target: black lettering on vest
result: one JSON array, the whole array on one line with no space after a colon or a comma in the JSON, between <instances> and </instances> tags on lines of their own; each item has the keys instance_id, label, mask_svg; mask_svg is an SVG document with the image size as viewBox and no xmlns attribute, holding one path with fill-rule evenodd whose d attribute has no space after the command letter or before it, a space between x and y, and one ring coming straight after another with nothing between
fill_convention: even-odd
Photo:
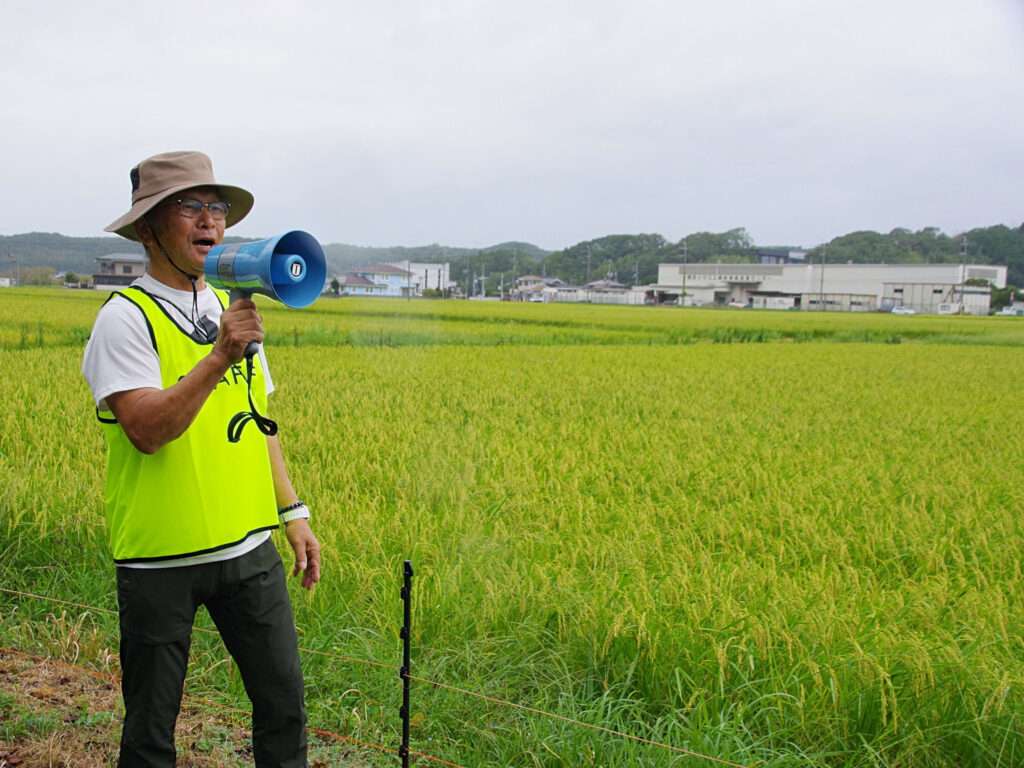
<instances>
[{"instance_id":1,"label":"black lettering on vest","mask_svg":"<svg viewBox=\"0 0 1024 768\"><path fill-rule=\"evenodd\" d=\"M243 382L247 382L246 375L241 366L237 364L233 364L230 369L233 377L233 382L237 384L240 380Z\"/></svg>"},{"instance_id":2,"label":"black lettering on vest","mask_svg":"<svg viewBox=\"0 0 1024 768\"><path fill-rule=\"evenodd\" d=\"M239 365L233 365L230 370L233 377L233 381L228 379L226 375L221 378L214 387L224 384L229 386L233 383L238 383L239 379L245 382L246 378L245 375ZM179 375L177 381L179 382L185 378L185 375Z\"/></svg>"}]
</instances>

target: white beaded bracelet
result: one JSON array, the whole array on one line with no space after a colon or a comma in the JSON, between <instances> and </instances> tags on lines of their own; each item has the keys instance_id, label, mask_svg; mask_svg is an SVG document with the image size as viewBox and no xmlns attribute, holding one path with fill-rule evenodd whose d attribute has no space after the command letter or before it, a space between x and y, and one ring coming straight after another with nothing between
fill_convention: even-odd
<instances>
[{"instance_id":1,"label":"white beaded bracelet","mask_svg":"<svg viewBox=\"0 0 1024 768\"><path fill-rule=\"evenodd\" d=\"M286 523L298 519L309 519L311 515L307 506L303 504L287 511L279 514L279 519L281 523Z\"/></svg>"}]
</instances>

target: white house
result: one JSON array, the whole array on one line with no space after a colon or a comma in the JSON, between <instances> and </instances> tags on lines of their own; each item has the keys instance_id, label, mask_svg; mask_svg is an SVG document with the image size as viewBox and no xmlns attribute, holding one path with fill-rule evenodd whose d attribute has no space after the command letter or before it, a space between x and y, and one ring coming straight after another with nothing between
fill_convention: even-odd
<instances>
[{"instance_id":1,"label":"white house","mask_svg":"<svg viewBox=\"0 0 1024 768\"><path fill-rule=\"evenodd\" d=\"M345 294L354 296L398 297L407 298L414 295L414 291L411 272L388 264L376 264L349 270L341 280L342 289Z\"/></svg>"},{"instance_id":2,"label":"white house","mask_svg":"<svg viewBox=\"0 0 1024 768\"><path fill-rule=\"evenodd\" d=\"M449 263L434 263L412 262L408 260L388 262L387 265L409 272L414 296L422 296L425 290L436 291L440 294L445 294L457 286L450 281Z\"/></svg>"}]
</instances>

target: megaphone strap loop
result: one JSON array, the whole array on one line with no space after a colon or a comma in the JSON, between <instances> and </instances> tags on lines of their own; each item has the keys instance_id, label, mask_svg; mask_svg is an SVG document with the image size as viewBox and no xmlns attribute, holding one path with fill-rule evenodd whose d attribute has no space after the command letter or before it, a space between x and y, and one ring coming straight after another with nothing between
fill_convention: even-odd
<instances>
[{"instance_id":1,"label":"megaphone strap loop","mask_svg":"<svg viewBox=\"0 0 1024 768\"><path fill-rule=\"evenodd\" d=\"M255 423L258 429L264 434L268 436L272 436L276 434L278 429L277 423L254 412L239 412L230 420L228 428L228 439L230 443L235 443L239 442L244 427L251 419Z\"/></svg>"},{"instance_id":2,"label":"megaphone strap loop","mask_svg":"<svg viewBox=\"0 0 1024 768\"><path fill-rule=\"evenodd\" d=\"M253 373L253 357L247 357L247 392L250 411L243 411L234 415L228 425L227 435L230 443L239 443L243 429L249 421L253 421L261 432L267 436L275 436L279 430L276 422L258 413L256 406L253 401L251 384Z\"/></svg>"}]
</instances>

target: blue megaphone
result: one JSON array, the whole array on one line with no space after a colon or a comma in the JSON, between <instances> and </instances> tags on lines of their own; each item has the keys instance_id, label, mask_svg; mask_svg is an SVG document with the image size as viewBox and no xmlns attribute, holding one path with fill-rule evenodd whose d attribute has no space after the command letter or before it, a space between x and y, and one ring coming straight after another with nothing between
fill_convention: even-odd
<instances>
[{"instance_id":1,"label":"blue megaphone","mask_svg":"<svg viewBox=\"0 0 1024 768\"><path fill-rule=\"evenodd\" d=\"M214 287L229 290L231 301L241 297L249 298L255 293L265 295L293 308L302 308L311 304L322 294L326 279L326 260L324 252L317 240L307 232L295 230L264 240L216 246L207 253L204 263L205 280ZM258 351L258 344L252 341L244 354L250 358Z\"/></svg>"},{"instance_id":2,"label":"blue megaphone","mask_svg":"<svg viewBox=\"0 0 1024 768\"><path fill-rule=\"evenodd\" d=\"M232 300L257 293L268 296L292 308L301 308L312 304L322 293L326 280L326 260L324 252L317 240L307 232L294 230L264 240L216 246L207 253L204 264L205 280L213 286L231 291Z\"/></svg>"}]
</instances>

